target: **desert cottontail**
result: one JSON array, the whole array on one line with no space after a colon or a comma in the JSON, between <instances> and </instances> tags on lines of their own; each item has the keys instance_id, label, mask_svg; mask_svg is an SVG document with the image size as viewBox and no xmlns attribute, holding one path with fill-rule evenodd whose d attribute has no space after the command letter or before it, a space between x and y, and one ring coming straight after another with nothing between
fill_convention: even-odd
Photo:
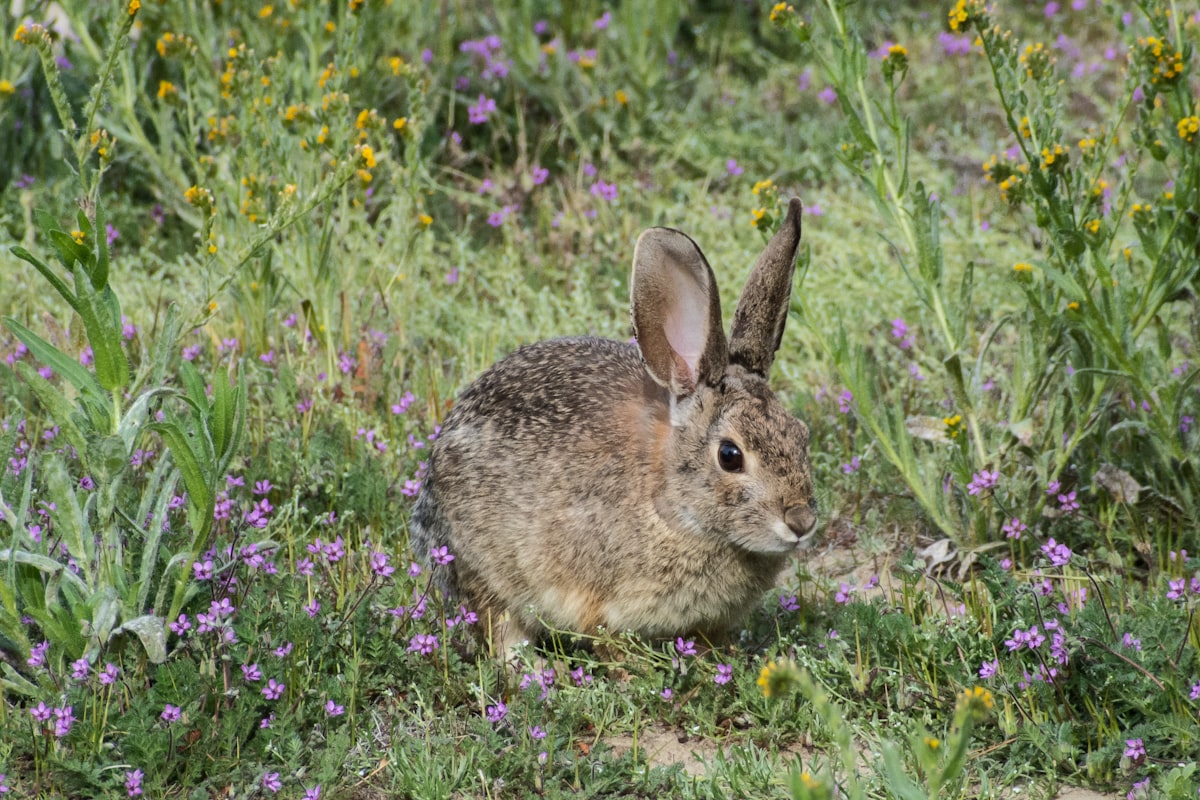
<instances>
[{"instance_id":1,"label":"desert cottontail","mask_svg":"<svg viewBox=\"0 0 1200 800\"><path fill-rule=\"evenodd\" d=\"M443 424L412 519L412 545L418 557L444 546L456 557L446 565L431 565L442 587L495 626L492 642L501 647L538 635L547 626L578 632L633 630L656 639L692 632L721 635L737 622L773 584L790 554L816 525L806 425L791 416L768 386L767 375L784 330L801 227L801 202L793 198L782 226L757 260L734 314L730 339L725 337L715 276L695 241L677 230L655 227L642 233L635 247L631 285L632 314L637 344L587 337L553 339L525 346L492 366L462 393Z\"/></svg>"}]
</instances>

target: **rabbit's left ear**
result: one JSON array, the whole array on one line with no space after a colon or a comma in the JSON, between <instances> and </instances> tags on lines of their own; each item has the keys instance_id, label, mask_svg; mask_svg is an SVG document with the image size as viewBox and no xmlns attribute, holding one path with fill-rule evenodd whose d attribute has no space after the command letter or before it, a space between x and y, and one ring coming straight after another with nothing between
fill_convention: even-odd
<instances>
[{"instance_id":1,"label":"rabbit's left ear","mask_svg":"<svg viewBox=\"0 0 1200 800\"><path fill-rule=\"evenodd\" d=\"M718 383L727 366L727 346L722 324L720 302L714 275L698 246L685 234L669 228L651 228L641 234L635 247L631 291L631 309L635 334L647 368L654 380L678 397L690 395L701 385Z\"/></svg>"},{"instance_id":2,"label":"rabbit's left ear","mask_svg":"<svg viewBox=\"0 0 1200 800\"><path fill-rule=\"evenodd\" d=\"M798 198L791 198L784 222L759 257L747 281L733 317L729 345L729 361L740 365L754 373L766 378L781 341L788 313L796 257L801 235L802 204Z\"/></svg>"}]
</instances>

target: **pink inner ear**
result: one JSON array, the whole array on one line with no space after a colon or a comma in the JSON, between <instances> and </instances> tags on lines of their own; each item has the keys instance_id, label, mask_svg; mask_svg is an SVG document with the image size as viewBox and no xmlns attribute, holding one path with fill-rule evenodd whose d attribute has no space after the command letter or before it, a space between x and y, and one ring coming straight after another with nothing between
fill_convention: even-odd
<instances>
[{"instance_id":1,"label":"pink inner ear","mask_svg":"<svg viewBox=\"0 0 1200 800\"><path fill-rule=\"evenodd\" d=\"M664 321L664 332L669 345L676 356L676 365L686 366L687 374L679 376L687 387L697 386L699 363L705 349L708 327L708 305L704 290L685 278L681 283L691 284L685 287L677 286Z\"/></svg>"}]
</instances>

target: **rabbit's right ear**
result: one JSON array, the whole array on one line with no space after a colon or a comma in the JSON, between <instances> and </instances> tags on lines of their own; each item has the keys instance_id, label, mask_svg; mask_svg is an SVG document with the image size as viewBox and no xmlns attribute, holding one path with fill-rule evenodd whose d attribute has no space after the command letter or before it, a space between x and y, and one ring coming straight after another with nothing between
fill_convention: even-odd
<instances>
[{"instance_id":1,"label":"rabbit's right ear","mask_svg":"<svg viewBox=\"0 0 1200 800\"><path fill-rule=\"evenodd\" d=\"M650 228L640 235L635 247L631 288L631 303L634 331L647 368L653 379L677 396L690 395L698 386L718 382L727 365L727 344L723 329L719 296L713 272L695 242L681 232L667 228Z\"/></svg>"}]
</instances>

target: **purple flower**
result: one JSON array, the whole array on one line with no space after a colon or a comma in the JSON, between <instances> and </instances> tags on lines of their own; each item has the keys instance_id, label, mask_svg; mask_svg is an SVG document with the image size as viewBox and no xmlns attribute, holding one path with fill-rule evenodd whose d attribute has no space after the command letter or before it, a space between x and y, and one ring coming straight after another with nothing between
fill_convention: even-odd
<instances>
[{"instance_id":1,"label":"purple flower","mask_svg":"<svg viewBox=\"0 0 1200 800\"><path fill-rule=\"evenodd\" d=\"M49 641L44 641L31 648L30 656L26 662L30 667L37 668L43 666L45 662L45 657L50 647Z\"/></svg>"},{"instance_id":2,"label":"purple flower","mask_svg":"<svg viewBox=\"0 0 1200 800\"><path fill-rule=\"evenodd\" d=\"M268 684L262 689L262 693L267 700L276 700L280 698L287 685L279 682L272 678L268 680Z\"/></svg>"},{"instance_id":3,"label":"purple flower","mask_svg":"<svg viewBox=\"0 0 1200 800\"><path fill-rule=\"evenodd\" d=\"M38 706L30 709L31 716L38 722L46 722L52 715L52 710L46 706L44 702L39 702Z\"/></svg>"},{"instance_id":4,"label":"purple flower","mask_svg":"<svg viewBox=\"0 0 1200 800\"><path fill-rule=\"evenodd\" d=\"M1039 633L1038 626L1034 625L1027 632L1019 629L1014 630L1013 638L1005 642L1009 652L1014 652L1024 647L1030 649L1036 649L1044 643L1046 638L1043 634Z\"/></svg>"},{"instance_id":5,"label":"purple flower","mask_svg":"<svg viewBox=\"0 0 1200 800\"><path fill-rule=\"evenodd\" d=\"M1047 543L1042 546L1041 550L1050 560L1052 565L1058 567L1064 566L1068 564L1072 555L1072 551L1064 544L1057 543L1054 538L1050 538Z\"/></svg>"},{"instance_id":6,"label":"purple flower","mask_svg":"<svg viewBox=\"0 0 1200 800\"><path fill-rule=\"evenodd\" d=\"M314 597L311 602L303 606L303 609L310 618L315 618L320 610L321 606L320 602Z\"/></svg>"},{"instance_id":7,"label":"purple flower","mask_svg":"<svg viewBox=\"0 0 1200 800\"><path fill-rule=\"evenodd\" d=\"M685 640L681 637L677 637L675 644L675 648L678 655L685 656L695 656L697 653L694 640Z\"/></svg>"},{"instance_id":8,"label":"purple flower","mask_svg":"<svg viewBox=\"0 0 1200 800\"><path fill-rule=\"evenodd\" d=\"M668 687L663 689L660 693L660 697L665 700L671 700L673 696L673 692L671 688Z\"/></svg>"},{"instance_id":9,"label":"purple flower","mask_svg":"<svg viewBox=\"0 0 1200 800\"><path fill-rule=\"evenodd\" d=\"M143 792L142 785L144 775L143 771L139 769L125 772L125 788L129 797L141 796Z\"/></svg>"},{"instance_id":10,"label":"purple flower","mask_svg":"<svg viewBox=\"0 0 1200 800\"><path fill-rule=\"evenodd\" d=\"M248 682L256 682L262 679L262 673L257 663L251 664L244 664L240 666L244 676L244 680Z\"/></svg>"},{"instance_id":11,"label":"purple flower","mask_svg":"<svg viewBox=\"0 0 1200 800\"><path fill-rule=\"evenodd\" d=\"M589 190L592 195L610 202L617 200L618 196L618 188L615 183L607 183L602 180L597 180L591 186Z\"/></svg>"},{"instance_id":12,"label":"purple flower","mask_svg":"<svg viewBox=\"0 0 1200 800\"><path fill-rule=\"evenodd\" d=\"M1133 636L1130 632L1126 632L1123 637L1123 643L1124 647L1137 651L1141 651L1141 641Z\"/></svg>"},{"instance_id":13,"label":"purple flower","mask_svg":"<svg viewBox=\"0 0 1200 800\"><path fill-rule=\"evenodd\" d=\"M71 663L71 675L74 680L79 681L87 680L90 669L90 664L85 656Z\"/></svg>"},{"instance_id":14,"label":"purple flower","mask_svg":"<svg viewBox=\"0 0 1200 800\"><path fill-rule=\"evenodd\" d=\"M837 101L838 96L836 90L831 86L827 86L818 93L818 97L824 104L831 104Z\"/></svg>"},{"instance_id":15,"label":"purple flower","mask_svg":"<svg viewBox=\"0 0 1200 800\"><path fill-rule=\"evenodd\" d=\"M731 665L722 663L717 665L717 671L714 677L714 682L719 685L723 685L728 683L732 679L733 669Z\"/></svg>"},{"instance_id":16,"label":"purple flower","mask_svg":"<svg viewBox=\"0 0 1200 800\"><path fill-rule=\"evenodd\" d=\"M497 724L503 720L507 714L508 710L506 705L502 702L498 702L494 705L490 705L486 707L485 715L488 721L493 724Z\"/></svg>"},{"instance_id":17,"label":"purple flower","mask_svg":"<svg viewBox=\"0 0 1200 800\"><path fill-rule=\"evenodd\" d=\"M1027 526L1018 518L1014 517L1003 525L1002 531L1006 538L1020 539L1022 534L1027 530Z\"/></svg>"},{"instance_id":18,"label":"purple flower","mask_svg":"<svg viewBox=\"0 0 1200 800\"><path fill-rule=\"evenodd\" d=\"M529 729L529 735L536 740L541 740L545 738L547 734L540 726L535 725Z\"/></svg>"},{"instance_id":19,"label":"purple flower","mask_svg":"<svg viewBox=\"0 0 1200 800\"><path fill-rule=\"evenodd\" d=\"M264 788L273 793L279 792L282 786L278 772L269 772L264 774L262 780L262 784Z\"/></svg>"},{"instance_id":20,"label":"purple flower","mask_svg":"<svg viewBox=\"0 0 1200 800\"><path fill-rule=\"evenodd\" d=\"M968 485L968 495L974 495L980 494L995 487L999 477L998 472L984 469L979 472L974 474L972 480Z\"/></svg>"},{"instance_id":21,"label":"purple flower","mask_svg":"<svg viewBox=\"0 0 1200 800\"><path fill-rule=\"evenodd\" d=\"M737 159L727 159L726 166L727 173L733 176L738 176L743 174L743 168L738 164Z\"/></svg>"},{"instance_id":22,"label":"purple flower","mask_svg":"<svg viewBox=\"0 0 1200 800\"><path fill-rule=\"evenodd\" d=\"M177 621L168 624L168 628L177 636L181 636L192 627L190 622L186 614L180 614Z\"/></svg>"},{"instance_id":23,"label":"purple flower","mask_svg":"<svg viewBox=\"0 0 1200 800\"><path fill-rule=\"evenodd\" d=\"M576 686L583 686L592 683L594 679L592 675L586 673L584 667L581 666L570 672L570 675Z\"/></svg>"},{"instance_id":24,"label":"purple flower","mask_svg":"<svg viewBox=\"0 0 1200 800\"><path fill-rule=\"evenodd\" d=\"M593 25L594 29L598 31L607 29L611 22L612 17L611 12L605 11L601 17L594 21Z\"/></svg>"},{"instance_id":25,"label":"purple flower","mask_svg":"<svg viewBox=\"0 0 1200 800\"><path fill-rule=\"evenodd\" d=\"M52 709L55 720L54 735L58 738L65 737L69 732L75 720L71 706L65 706Z\"/></svg>"},{"instance_id":26,"label":"purple flower","mask_svg":"<svg viewBox=\"0 0 1200 800\"><path fill-rule=\"evenodd\" d=\"M430 634L418 633L411 638L407 651L410 652L415 652L421 655L428 655L434 652L439 646L437 636Z\"/></svg>"},{"instance_id":27,"label":"purple flower","mask_svg":"<svg viewBox=\"0 0 1200 800\"><path fill-rule=\"evenodd\" d=\"M852 594L856 591L855 588L846 583L841 582L838 590L835 595L835 602L838 604L847 604L850 600Z\"/></svg>"},{"instance_id":28,"label":"purple flower","mask_svg":"<svg viewBox=\"0 0 1200 800\"><path fill-rule=\"evenodd\" d=\"M1057 499L1060 504L1060 511L1065 514L1070 514L1079 509L1080 505L1076 499L1076 492L1073 490L1068 493L1062 493L1057 495Z\"/></svg>"},{"instance_id":29,"label":"purple flower","mask_svg":"<svg viewBox=\"0 0 1200 800\"><path fill-rule=\"evenodd\" d=\"M978 672L980 678L985 679L993 677L999 669L999 659L994 659L991 661L984 661L981 666Z\"/></svg>"},{"instance_id":30,"label":"purple flower","mask_svg":"<svg viewBox=\"0 0 1200 800\"><path fill-rule=\"evenodd\" d=\"M344 706L337 704L332 700L328 700L325 705L326 714L331 717L343 715L345 711Z\"/></svg>"},{"instance_id":31,"label":"purple flower","mask_svg":"<svg viewBox=\"0 0 1200 800\"><path fill-rule=\"evenodd\" d=\"M370 563L372 571L378 576L386 578L392 575L395 571L395 567L388 563L389 557L385 552L373 551L370 556Z\"/></svg>"},{"instance_id":32,"label":"purple flower","mask_svg":"<svg viewBox=\"0 0 1200 800\"><path fill-rule=\"evenodd\" d=\"M479 125L487 122L490 115L495 112L497 107L495 101L480 93L477 103L468 106L468 119L471 124Z\"/></svg>"},{"instance_id":33,"label":"purple flower","mask_svg":"<svg viewBox=\"0 0 1200 800\"><path fill-rule=\"evenodd\" d=\"M860 457L856 455L852 457L851 461L841 465L841 468L844 474L850 475L858 472L861 466Z\"/></svg>"},{"instance_id":34,"label":"purple flower","mask_svg":"<svg viewBox=\"0 0 1200 800\"><path fill-rule=\"evenodd\" d=\"M1186 596L1186 579L1183 578L1169 580L1169 587L1166 595L1167 599L1176 600L1183 600Z\"/></svg>"},{"instance_id":35,"label":"purple flower","mask_svg":"<svg viewBox=\"0 0 1200 800\"><path fill-rule=\"evenodd\" d=\"M838 408L839 412L845 414L850 412L853 399L852 393L848 390L843 390L838 397Z\"/></svg>"},{"instance_id":36,"label":"purple flower","mask_svg":"<svg viewBox=\"0 0 1200 800\"><path fill-rule=\"evenodd\" d=\"M780 604L783 611L788 612L796 612L799 608L799 603L796 595L784 595L780 597Z\"/></svg>"},{"instance_id":37,"label":"purple flower","mask_svg":"<svg viewBox=\"0 0 1200 800\"><path fill-rule=\"evenodd\" d=\"M285 658L292 652L293 646L293 642L287 642L279 647L278 647L273 651L274 655L279 658Z\"/></svg>"},{"instance_id":38,"label":"purple flower","mask_svg":"<svg viewBox=\"0 0 1200 800\"><path fill-rule=\"evenodd\" d=\"M181 708L168 703L165 705L160 717L163 720L169 723L177 721L181 718Z\"/></svg>"},{"instance_id":39,"label":"purple flower","mask_svg":"<svg viewBox=\"0 0 1200 800\"><path fill-rule=\"evenodd\" d=\"M119 668L115 665L111 663L106 663L105 667L99 674L99 680L102 685L110 685L115 682L119 674Z\"/></svg>"},{"instance_id":40,"label":"purple flower","mask_svg":"<svg viewBox=\"0 0 1200 800\"><path fill-rule=\"evenodd\" d=\"M195 579L199 581L211 580L213 576L213 562L210 560L198 561L193 563L192 567Z\"/></svg>"},{"instance_id":41,"label":"purple flower","mask_svg":"<svg viewBox=\"0 0 1200 800\"><path fill-rule=\"evenodd\" d=\"M442 566L447 565L456 559L454 555L450 553L447 546L435 547L430 549L430 555L434 563Z\"/></svg>"},{"instance_id":42,"label":"purple flower","mask_svg":"<svg viewBox=\"0 0 1200 800\"><path fill-rule=\"evenodd\" d=\"M1124 756L1130 759L1136 764L1144 760L1146 756L1146 752L1142 738L1124 740L1126 745L1124 752Z\"/></svg>"}]
</instances>

